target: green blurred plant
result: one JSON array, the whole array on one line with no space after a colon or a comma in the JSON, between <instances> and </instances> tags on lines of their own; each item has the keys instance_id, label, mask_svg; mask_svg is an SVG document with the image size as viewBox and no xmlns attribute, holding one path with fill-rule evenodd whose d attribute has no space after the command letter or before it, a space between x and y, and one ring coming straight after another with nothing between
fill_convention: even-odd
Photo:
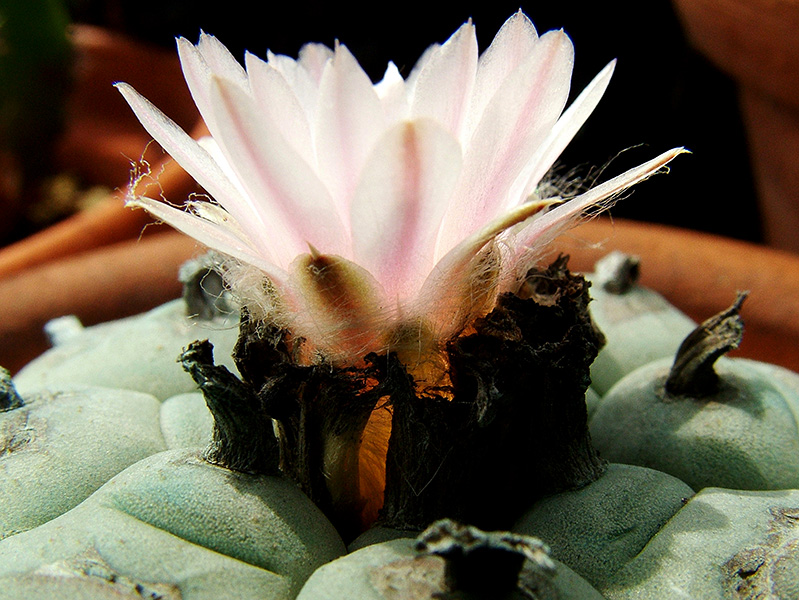
<instances>
[{"instance_id":1,"label":"green blurred plant","mask_svg":"<svg viewBox=\"0 0 799 600\"><path fill-rule=\"evenodd\" d=\"M48 146L58 132L63 115L64 100L69 84L70 45L66 35L69 18L65 6L58 0L0 0L0 145L18 156L26 173L46 158L42 152L42 146Z\"/></svg>"},{"instance_id":2,"label":"green blurred plant","mask_svg":"<svg viewBox=\"0 0 799 600\"><path fill-rule=\"evenodd\" d=\"M65 99L70 83L71 47L66 34L69 18L66 8L61 0L0 0L0 210L4 217L3 231L8 234L30 198L30 192L42 178L52 172L51 148L61 128L64 116Z\"/></svg>"}]
</instances>

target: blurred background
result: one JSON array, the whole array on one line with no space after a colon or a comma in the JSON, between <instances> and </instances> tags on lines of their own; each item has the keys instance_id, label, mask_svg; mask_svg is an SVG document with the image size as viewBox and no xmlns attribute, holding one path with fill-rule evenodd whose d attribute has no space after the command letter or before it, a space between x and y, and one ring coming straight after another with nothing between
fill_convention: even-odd
<instances>
[{"instance_id":1,"label":"blurred background","mask_svg":"<svg viewBox=\"0 0 799 600\"><path fill-rule=\"evenodd\" d=\"M387 62L392 59L406 74L429 43L443 41L469 17L476 23L481 49L486 47L504 20L520 7L516 1L439 3L411 0L398 4L373 4L369 10L357 9L353 3L310 1L289 3L228 1L212 3L165 0L0 0L0 143L4 148L0 188L5 209L2 244L7 244L64 217L74 207L63 197L99 184L124 185L127 180L98 182L86 163L74 165L56 141L66 128L64 107L76 81L68 32L74 23L91 25L172 53L176 35L195 41L201 29L218 37L241 59L245 49L264 57L266 50L295 56L303 42L320 41L331 45L336 38L349 47L373 79L380 78ZM613 215L695 229L752 241L764 240L735 82L690 45L669 0L652 0L634 13L625 2L560 2L523 2L521 6L540 32L563 27L577 47L572 94L578 93L610 59L619 58L616 73L603 102L561 158L561 163L587 175L592 167L607 167L606 174L615 174L673 146L685 146L694 153L675 162L671 174L648 184L613 210ZM73 180L47 180L49 188L40 181L57 173L74 174ZM184 94L182 79L174 80L175 96ZM108 102L122 104L122 100L108 93Z\"/></svg>"}]
</instances>

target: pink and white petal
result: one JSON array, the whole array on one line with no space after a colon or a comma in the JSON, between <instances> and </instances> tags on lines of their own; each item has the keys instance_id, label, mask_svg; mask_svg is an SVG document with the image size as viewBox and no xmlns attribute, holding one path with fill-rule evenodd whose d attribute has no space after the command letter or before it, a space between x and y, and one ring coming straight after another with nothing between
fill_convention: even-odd
<instances>
[{"instance_id":1,"label":"pink and white petal","mask_svg":"<svg viewBox=\"0 0 799 600\"><path fill-rule=\"evenodd\" d=\"M264 61L247 52L245 62L253 96L262 114L276 125L283 137L308 164L315 165L316 160L311 137L311 131L307 113L294 91L280 72Z\"/></svg>"},{"instance_id":2,"label":"pink and white petal","mask_svg":"<svg viewBox=\"0 0 799 600\"><path fill-rule=\"evenodd\" d=\"M525 14L519 10L504 23L494 38L491 44L479 57L473 96L469 110L466 128L471 131L476 127L485 108L508 75L520 65L533 51L535 45L538 41L538 34L533 24Z\"/></svg>"},{"instance_id":3,"label":"pink and white petal","mask_svg":"<svg viewBox=\"0 0 799 600\"><path fill-rule=\"evenodd\" d=\"M197 47L186 39L181 37L177 39L177 48L184 77L193 99L201 115L207 124L210 115L210 108L209 89L212 72Z\"/></svg>"},{"instance_id":4,"label":"pink and white petal","mask_svg":"<svg viewBox=\"0 0 799 600\"><path fill-rule=\"evenodd\" d=\"M286 257L281 249L285 246L285 229L277 228L277 223L264 220L263 215L263 208L249 196L222 150L212 137L207 136L197 141L205 149L228 176L231 184L235 186L241 200L234 204L234 218L237 213L243 228L242 235L255 242L260 253L269 257L271 261L284 267L288 264L292 257ZM214 221L208 212L230 214L226 210L208 202L197 202L191 201L187 203L191 208L192 212L209 220ZM241 210L241 206L246 207L246 213Z\"/></svg>"},{"instance_id":5,"label":"pink and white petal","mask_svg":"<svg viewBox=\"0 0 799 600\"><path fill-rule=\"evenodd\" d=\"M235 187L235 191L242 199L242 203L247 204L247 200L243 200L247 195L246 191L239 180L237 175L229 163L227 158L222 151L215 139L211 136L204 136L197 139L197 143L206 151L227 177L230 184Z\"/></svg>"},{"instance_id":6,"label":"pink and white petal","mask_svg":"<svg viewBox=\"0 0 799 600\"><path fill-rule=\"evenodd\" d=\"M316 104L319 92L319 82L312 77L311 73L292 58L284 55L277 55L267 52L267 63L274 68L281 74L300 102L306 114L306 118L312 125L315 121Z\"/></svg>"},{"instance_id":7,"label":"pink and white petal","mask_svg":"<svg viewBox=\"0 0 799 600\"><path fill-rule=\"evenodd\" d=\"M493 219L505 207L508 193L529 158L544 139L562 111L568 96L573 60L573 49L570 39L561 31L553 31L542 36L528 59L508 76L487 107L466 151L462 178L457 193L458 203L451 205L443 223L436 256L442 256L460 241Z\"/></svg>"},{"instance_id":8,"label":"pink and white petal","mask_svg":"<svg viewBox=\"0 0 799 600\"><path fill-rule=\"evenodd\" d=\"M322 74L326 65L333 57L333 51L325 45L317 43L311 43L303 45L299 52L298 60L285 55L277 55L267 50L267 62L281 73L300 99L309 93L314 99L317 95Z\"/></svg>"},{"instance_id":9,"label":"pink and white petal","mask_svg":"<svg viewBox=\"0 0 799 600\"><path fill-rule=\"evenodd\" d=\"M413 304L407 307L406 312L416 318L426 321L438 337L446 339L455 334L472 318L478 315L473 312L482 310L495 290L494 284L500 273L501 260L495 254L502 251L495 247L483 254L486 247L505 231L525 221L551 205L552 201L537 201L519 206L495 219L454 247L437 263L425 281Z\"/></svg>"},{"instance_id":10,"label":"pink and white petal","mask_svg":"<svg viewBox=\"0 0 799 600\"><path fill-rule=\"evenodd\" d=\"M440 222L451 198L460 173L461 153L459 144L444 127L428 118L400 123L381 137L366 162L362 177L354 194L351 209L353 252L356 261L368 269L383 287L388 298L402 300L416 294L433 265L433 254Z\"/></svg>"},{"instance_id":11,"label":"pink and white petal","mask_svg":"<svg viewBox=\"0 0 799 600\"><path fill-rule=\"evenodd\" d=\"M312 169L288 143L272 121L260 112L251 96L243 92L239 87L220 78L212 83L212 103L217 121L225 137L214 136L250 198L257 198L257 208L262 219L269 224L269 234L277 238L270 247L281 260L281 265L287 264L296 256L306 251L309 243L330 253L349 253L349 245L343 222L329 194Z\"/></svg>"},{"instance_id":12,"label":"pink and white petal","mask_svg":"<svg viewBox=\"0 0 799 600\"><path fill-rule=\"evenodd\" d=\"M551 130L549 134L530 160L525 170L517 181L521 186L518 193L511 193L508 198L512 203L515 198L526 197L534 192L536 187L594 110L604 94L612 77L616 62L614 59L593 79L561 116Z\"/></svg>"},{"instance_id":13,"label":"pink and white petal","mask_svg":"<svg viewBox=\"0 0 799 600\"><path fill-rule=\"evenodd\" d=\"M223 77L232 81L244 89L249 89L246 74L241 66L230 53L225 46L214 37L202 32L196 46L184 38L179 38L177 42L179 55L185 79L197 107L209 128L213 132L214 126L210 109L210 84L212 76Z\"/></svg>"},{"instance_id":14,"label":"pink and white petal","mask_svg":"<svg viewBox=\"0 0 799 600\"><path fill-rule=\"evenodd\" d=\"M396 66L393 62L389 62L388 66L381 81L375 84L374 88L381 102L387 123L394 123L406 119L409 111L409 106L405 82Z\"/></svg>"},{"instance_id":15,"label":"pink and white petal","mask_svg":"<svg viewBox=\"0 0 799 600\"><path fill-rule=\"evenodd\" d=\"M214 75L229 80L246 89L247 85L247 76L245 71L240 63L218 39L211 35L201 33L197 46L198 50Z\"/></svg>"},{"instance_id":16,"label":"pink and white petal","mask_svg":"<svg viewBox=\"0 0 799 600\"><path fill-rule=\"evenodd\" d=\"M416 62L408 75L405 79L408 98L410 101L413 97L418 79L420 74L425 68L428 63L433 60L441 50L441 44L435 44L428 46Z\"/></svg>"},{"instance_id":17,"label":"pink and white petal","mask_svg":"<svg viewBox=\"0 0 799 600\"><path fill-rule=\"evenodd\" d=\"M470 101L477 69L478 53L477 41L474 26L470 21L463 25L433 54L420 71L416 80L411 105L411 117L415 119L420 118L430 118L444 125L456 139L460 139Z\"/></svg>"},{"instance_id":18,"label":"pink and white petal","mask_svg":"<svg viewBox=\"0 0 799 600\"><path fill-rule=\"evenodd\" d=\"M175 208L163 202L145 197L139 197L126 201L127 206L142 208L155 217L204 245L259 269L278 287L282 288L288 285L288 273L263 256L248 240L233 232L242 232L241 224L229 225L218 222L218 215L213 222L194 215L187 211Z\"/></svg>"},{"instance_id":19,"label":"pink and white petal","mask_svg":"<svg viewBox=\"0 0 799 600\"><path fill-rule=\"evenodd\" d=\"M373 86L379 98L381 99L390 94L392 89L400 85L400 83L404 89L404 80L397 67L393 61L389 61L383 75L382 79Z\"/></svg>"},{"instance_id":20,"label":"pink and white petal","mask_svg":"<svg viewBox=\"0 0 799 600\"><path fill-rule=\"evenodd\" d=\"M261 245L268 245L267 228L257 207L253 205L247 196L241 193L241 187L235 180L229 177L229 168L220 166L203 147L159 110L130 86L119 82L116 86L148 133L221 205L239 222L243 224L254 243Z\"/></svg>"},{"instance_id":21,"label":"pink and white petal","mask_svg":"<svg viewBox=\"0 0 799 600\"><path fill-rule=\"evenodd\" d=\"M674 148L643 164L602 183L566 202L555 207L534 220L513 235L510 241L514 250L508 264L508 277L512 278L523 275L520 271L526 271L530 261L538 257L540 251L566 230L575 225L577 221L592 212L598 212L607 208L623 193L633 186L659 172L663 171L667 164L679 155L688 152L683 148Z\"/></svg>"},{"instance_id":22,"label":"pink and white petal","mask_svg":"<svg viewBox=\"0 0 799 600\"><path fill-rule=\"evenodd\" d=\"M309 43L302 46L299 52L298 59L299 64L311 77L316 82L317 86L320 84L326 64L334 58L334 51L325 45L320 43Z\"/></svg>"},{"instance_id":23,"label":"pink and white petal","mask_svg":"<svg viewBox=\"0 0 799 600\"><path fill-rule=\"evenodd\" d=\"M295 59L286 55L273 53L271 50L267 50L267 63L272 66L284 75L288 81L295 79L295 72L299 67Z\"/></svg>"},{"instance_id":24,"label":"pink and white petal","mask_svg":"<svg viewBox=\"0 0 799 600\"><path fill-rule=\"evenodd\" d=\"M349 201L357 183L366 157L385 128L385 119L380 101L369 78L345 46L338 45L333 58L326 65L321 79L315 126L315 140L320 177L344 215L349 211Z\"/></svg>"}]
</instances>

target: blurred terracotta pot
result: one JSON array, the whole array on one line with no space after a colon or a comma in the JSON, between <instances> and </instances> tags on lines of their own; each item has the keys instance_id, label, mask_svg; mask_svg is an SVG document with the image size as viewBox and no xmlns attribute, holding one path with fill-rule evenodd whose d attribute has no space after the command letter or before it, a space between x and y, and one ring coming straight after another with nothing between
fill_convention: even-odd
<instances>
[{"instance_id":1,"label":"blurred terracotta pot","mask_svg":"<svg viewBox=\"0 0 799 600\"><path fill-rule=\"evenodd\" d=\"M56 160L61 169L78 174L85 182L123 187L129 181L132 161L139 161L151 139L114 86L115 82L126 81L157 105L183 128L189 131L200 118L183 78L177 54L174 49L150 46L120 33L89 25L73 25L70 30L70 39L74 48L73 85L66 109L65 131L56 145ZM163 158L161 150L147 154L151 164L156 165Z\"/></svg>"},{"instance_id":2,"label":"blurred terracotta pot","mask_svg":"<svg viewBox=\"0 0 799 600\"><path fill-rule=\"evenodd\" d=\"M743 116L747 129L766 239L770 245L799 252L799 146L799 0L674 0L674 5L692 44L738 82ZM708 175L727 177L735 174L721 173Z\"/></svg>"},{"instance_id":3,"label":"blurred terracotta pot","mask_svg":"<svg viewBox=\"0 0 799 600\"><path fill-rule=\"evenodd\" d=\"M179 296L181 292L178 276L178 267L197 251L194 241L171 231L142 239L122 242L50 262L0 280L0 365L14 372L50 346L42 328L49 319L72 314L77 315L85 326L140 313Z\"/></svg>"},{"instance_id":4,"label":"blurred terracotta pot","mask_svg":"<svg viewBox=\"0 0 799 600\"><path fill-rule=\"evenodd\" d=\"M641 283L656 290L699 323L731 305L738 291L751 291L742 312L746 325L744 340L736 355L778 364L799 372L799 256L789 252L694 231L644 223L600 218L581 226L559 244L560 249L571 254L570 266L575 270L591 271L596 260L611 250L618 250L641 257Z\"/></svg>"},{"instance_id":5,"label":"blurred terracotta pot","mask_svg":"<svg viewBox=\"0 0 799 600\"><path fill-rule=\"evenodd\" d=\"M165 109L182 126L197 136L205 132L186 86L180 84L183 79L178 58L173 50L150 47L120 34L91 26L77 25L72 27L70 37L75 51L73 88L68 102L64 133L57 143L55 159L59 170L76 175L85 183L104 185L117 191L97 206L78 213L53 226L0 250L0 279L47 262L92 249L151 233L145 226L153 220L143 211L125 210L122 200L131 178L132 161L147 160L152 177L144 179L136 190L141 193L149 183L148 193L179 203L198 188L187 174L151 140L113 85L117 81L127 81Z\"/></svg>"},{"instance_id":6,"label":"blurred terracotta pot","mask_svg":"<svg viewBox=\"0 0 799 600\"><path fill-rule=\"evenodd\" d=\"M589 271L601 256L614 249L641 256L642 284L654 288L696 320L701 321L730 305L737 291L747 289L751 291L743 310L747 330L739 355L776 363L799 372L799 256L752 244L685 230L629 221L600 218L580 226L557 244L557 250L570 253L572 270ZM125 242L44 265L0 282L0 365L16 370L47 347L42 328L46 320L68 314L77 314L86 325L144 311L179 295L177 272L179 265L198 251L194 242L180 234L168 232L148 237L138 242Z\"/></svg>"}]
</instances>

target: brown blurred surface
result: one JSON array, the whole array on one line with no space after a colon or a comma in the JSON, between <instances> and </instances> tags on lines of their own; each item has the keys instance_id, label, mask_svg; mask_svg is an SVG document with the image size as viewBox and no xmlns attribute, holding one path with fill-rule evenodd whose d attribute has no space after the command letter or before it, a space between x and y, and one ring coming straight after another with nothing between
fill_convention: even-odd
<instances>
[{"instance_id":1,"label":"brown blurred surface","mask_svg":"<svg viewBox=\"0 0 799 600\"><path fill-rule=\"evenodd\" d=\"M764 239L768 245L799 253L799 0L672 0L690 42L712 62L736 81L743 120L746 128ZM723 177L736 177L734 172L717 174Z\"/></svg>"},{"instance_id":2,"label":"brown blurred surface","mask_svg":"<svg viewBox=\"0 0 799 600\"><path fill-rule=\"evenodd\" d=\"M181 288L177 278L179 265L197 252L195 242L177 233L167 232L141 239L122 242L54 261L0 280L0 365L14 372L49 347L42 328L48 320L74 313L86 326L139 313L180 296Z\"/></svg>"},{"instance_id":3,"label":"brown blurred surface","mask_svg":"<svg viewBox=\"0 0 799 600\"><path fill-rule=\"evenodd\" d=\"M799 255L763 246L703 233L664 226L604 218L598 218L581 226L559 242L558 248L572 255L571 268L580 271L591 271L596 260L611 250L618 250L641 257L641 283L656 290L698 322L702 321L731 305L740 289L752 292L741 310L746 326L743 344L735 354L781 365L799 372Z\"/></svg>"}]
</instances>

